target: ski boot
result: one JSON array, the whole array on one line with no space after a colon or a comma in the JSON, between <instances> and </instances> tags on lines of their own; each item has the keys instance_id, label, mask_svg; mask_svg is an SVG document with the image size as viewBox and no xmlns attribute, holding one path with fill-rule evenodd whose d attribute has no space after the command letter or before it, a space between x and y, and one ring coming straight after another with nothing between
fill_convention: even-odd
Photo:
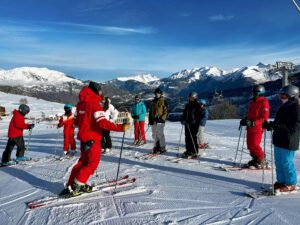
<instances>
[{"instance_id":1,"label":"ski boot","mask_svg":"<svg viewBox=\"0 0 300 225\"><path fill-rule=\"evenodd\" d=\"M29 161L32 159L30 157L24 156L18 156L20 157L16 157L16 161L17 163L21 161Z\"/></svg>"},{"instance_id":2,"label":"ski boot","mask_svg":"<svg viewBox=\"0 0 300 225\"><path fill-rule=\"evenodd\" d=\"M5 166L11 166L16 164L16 161L12 160L11 160L7 162L2 162L2 164L0 165Z\"/></svg>"}]
</instances>

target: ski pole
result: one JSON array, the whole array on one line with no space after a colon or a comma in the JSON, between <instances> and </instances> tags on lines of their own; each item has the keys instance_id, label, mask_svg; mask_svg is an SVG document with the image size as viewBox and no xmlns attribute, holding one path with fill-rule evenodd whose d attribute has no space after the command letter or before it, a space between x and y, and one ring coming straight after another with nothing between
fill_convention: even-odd
<instances>
[{"instance_id":1,"label":"ski pole","mask_svg":"<svg viewBox=\"0 0 300 225\"><path fill-rule=\"evenodd\" d=\"M234 166L236 164L237 156L238 154L240 141L243 128L243 127L240 126L239 128L240 132L239 134L238 143L237 147L234 161Z\"/></svg>"},{"instance_id":2,"label":"ski pole","mask_svg":"<svg viewBox=\"0 0 300 225\"><path fill-rule=\"evenodd\" d=\"M266 130L264 130L264 159L266 163ZM265 169L264 165L263 164L262 173L262 180L261 189L264 189L264 183Z\"/></svg>"},{"instance_id":3,"label":"ski pole","mask_svg":"<svg viewBox=\"0 0 300 225\"><path fill-rule=\"evenodd\" d=\"M119 175L120 166L122 154L124 142L125 136L125 132L124 130L123 134L121 146L119 159L118 164L116 179L115 187L114 190L113 194L116 193L117 182Z\"/></svg>"},{"instance_id":4,"label":"ski pole","mask_svg":"<svg viewBox=\"0 0 300 225\"><path fill-rule=\"evenodd\" d=\"M271 170L272 185L272 192L273 196L275 194L274 191L275 191L274 188L274 163L273 165L274 161L273 163L274 160L273 153L274 155L273 151L273 147L272 140L273 133L272 131L270 132L271 136L271 168L272 172Z\"/></svg>"},{"instance_id":5,"label":"ski pole","mask_svg":"<svg viewBox=\"0 0 300 225\"><path fill-rule=\"evenodd\" d=\"M189 126L187 123L187 127L189 131L189 133L191 138L195 153L197 156L198 158L198 155L197 148L196 148L194 140ZM200 164L200 159L199 162Z\"/></svg>"},{"instance_id":6,"label":"ski pole","mask_svg":"<svg viewBox=\"0 0 300 225\"><path fill-rule=\"evenodd\" d=\"M29 137L27 143L26 150L28 154L29 151L30 143L31 141L32 129L30 129L29 132Z\"/></svg>"},{"instance_id":7,"label":"ski pole","mask_svg":"<svg viewBox=\"0 0 300 225\"><path fill-rule=\"evenodd\" d=\"M244 133L243 140L241 152L240 159L240 164L239 162L241 168L242 166L242 159L244 147L246 135L246 130L245 128Z\"/></svg>"},{"instance_id":8,"label":"ski pole","mask_svg":"<svg viewBox=\"0 0 300 225\"><path fill-rule=\"evenodd\" d=\"M179 157L179 152L181 140L183 129L184 125L182 125L181 132L180 131L180 136L178 145L177 152L176 156Z\"/></svg>"}]
</instances>

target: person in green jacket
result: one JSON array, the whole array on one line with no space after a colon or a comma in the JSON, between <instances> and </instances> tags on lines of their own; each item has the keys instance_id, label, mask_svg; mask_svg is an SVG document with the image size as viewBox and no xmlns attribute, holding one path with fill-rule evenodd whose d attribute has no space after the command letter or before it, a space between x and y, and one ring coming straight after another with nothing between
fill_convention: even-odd
<instances>
[{"instance_id":1,"label":"person in green jacket","mask_svg":"<svg viewBox=\"0 0 300 225\"><path fill-rule=\"evenodd\" d=\"M165 152L166 152L166 147L164 131L165 123L166 120L168 115L168 108L167 103L160 88L156 88L154 92L155 97L154 98L150 107L149 112L149 125L151 125L152 131L152 136L154 140L154 144L153 153L157 154L161 154Z\"/></svg>"}]
</instances>

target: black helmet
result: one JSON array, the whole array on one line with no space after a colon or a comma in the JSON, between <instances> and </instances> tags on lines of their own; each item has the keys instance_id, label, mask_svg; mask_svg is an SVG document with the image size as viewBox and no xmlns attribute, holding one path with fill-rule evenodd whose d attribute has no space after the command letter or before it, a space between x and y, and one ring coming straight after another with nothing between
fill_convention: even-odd
<instances>
[{"instance_id":1,"label":"black helmet","mask_svg":"<svg viewBox=\"0 0 300 225\"><path fill-rule=\"evenodd\" d=\"M92 81L90 82L88 87L95 93L98 95L99 95L99 91L101 91L101 87L100 84Z\"/></svg>"},{"instance_id":2,"label":"black helmet","mask_svg":"<svg viewBox=\"0 0 300 225\"><path fill-rule=\"evenodd\" d=\"M285 94L289 96L290 97L295 97L297 98L299 94L299 88L296 86L292 85L288 85L283 87L280 89L280 94Z\"/></svg>"},{"instance_id":3,"label":"black helmet","mask_svg":"<svg viewBox=\"0 0 300 225\"><path fill-rule=\"evenodd\" d=\"M162 90L160 88L156 88L154 92L154 94L158 93L159 94L163 94Z\"/></svg>"},{"instance_id":4,"label":"black helmet","mask_svg":"<svg viewBox=\"0 0 300 225\"><path fill-rule=\"evenodd\" d=\"M198 97L198 93L195 92L191 92L188 97L194 97L192 98L197 99Z\"/></svg>"},{"instance_id":5,"label":"black helmet","mask_svg":"<svg viewBox=\"0 0 300 225\"><path fill-rule=\"evenodd\" d=\"M265 89L263 85L255 85L252 90L253 94L260 95L264 95L265 93Z\"/></svg>"},{"instance_id":6,"label":"black helmet","mask_svg":"<svg viewBox=\"0 0 300 225\"><path fill-rule=\"evenodd\" d=\"M135 99L141 99L140 95L138 93L135 97Z\"/></svg>"},{"instance_id":7,"label":"black helmet","mask_svg":"<svg viewBox=\"0 0 300 225\"><path fill-rule=\"evenodd\" d=\"M25 104L21 104L19 107L19 111L23 116L24 114L24 116L30 112L30 110L29 106Z\"/></svg>"}]
</instances>

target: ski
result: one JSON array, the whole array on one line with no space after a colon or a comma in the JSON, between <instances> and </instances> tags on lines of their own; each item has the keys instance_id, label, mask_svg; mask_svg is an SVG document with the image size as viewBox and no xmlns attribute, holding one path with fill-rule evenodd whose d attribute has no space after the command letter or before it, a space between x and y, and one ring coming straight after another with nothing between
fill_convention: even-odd
<instances>
[{"instance_id":1,"label":"ski","mask_svg":"<svg viewBox=\"0 0 300 225\"><path fill-rule=\"evenodd\" d=\"M297 189L292 191L286 192L274 191L274 194L272 190L273 189L268 189L264 190L249 192L245 192L245 195L248 197L255 199L263 198L264 197L279 196L284 195L295 194L299 193L299 187L297 187Z\"/></svg>"},{"instance_id":2,"label":"ski","mask_svg":"<svg viewBox=\"0 0 300 225\"><path fill-rule=\"evenodd\" d=\"M153 159L157 156L161 155L162 154L152 153L148 153L143 155L137 156L135 156L136 159L143 160L148 160Z\"/></svg>"},{"instance_id":3,"label":"ski","mask_svg":"<svg viewBox=\"0 0 300 225\"><path fill-rule=\"evenodd\" d=\"M272 168L267 168L261 169L263 168L257 169L259 168L253 168L241 165L243 166L239 167L241 166L225 166L213 167L216 169L228 172L235 171L263 171L261 170L270 171L271 169Z\"/></svg>"},{"instance_id":4,"label":"ski","mask_svg":"<svg viewBox=\"0 0 300 225\"><path fill-rule=\"evenodd\" d=\"M66 198L65 196L60 196L58 195L54 196L50 196L42 198L37 200L33 200L33 201L27 203L27 207L30 209L40 208L41 207L52 204L53 203L69 199L77 198L88 195L89 194L101 191L107 188L110 188L115 186L117 181L117 187L123 187L133 183L135 183L136 179L134 178L129 178L128 174L116 180L111 180L100 184L93 187L93 191L90 193L82 193L82 194L78 196L70 197Z\"/></svg>"},{"instance_id":5,"label":"ski","mask_svg":"<svg viewBox=\"0 0 300 225\"><path fill-rule=\"evenodd\" d=\"M2 163L0 163L0 168L3 167L13 167L23 165L29 165L35 162L36 162L40 161L37 159L33 160L31 157L29 160L22 161L18 161L15 159L12 160L16 163L15 164L7 165L6 165Z\"/></svg>"}]
</instances>

